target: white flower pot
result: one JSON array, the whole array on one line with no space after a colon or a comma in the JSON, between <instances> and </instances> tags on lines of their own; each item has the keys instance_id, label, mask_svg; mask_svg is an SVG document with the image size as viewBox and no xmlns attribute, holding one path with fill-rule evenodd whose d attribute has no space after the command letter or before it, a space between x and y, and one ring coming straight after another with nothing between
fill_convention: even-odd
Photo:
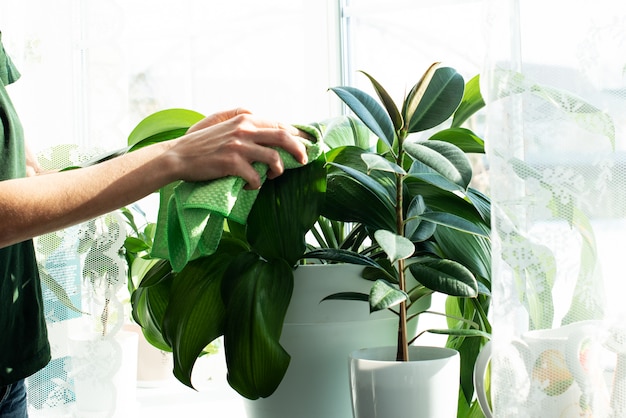
<instances>
[{"instance_id":1,"label":"white flower pot","mask_svg":"<svg viewBox=\"0 0 626 418\"><path fill-rule=\"evenodd\" d=\"M354 418L402 418L406 417L455 418L457 413L460 372L460 355L456 350L440 347L415 346L409 347L409 362L396 361L396 346L363 349L352 352L349 358L353 413Z\"/></svg>"},{"instance_id":2,"label":"white flower pot","mask_svg":"<svg viewBox=\"0 0 626 418\"><path fill-rule=\"evenodd\" d=\"M355 301L320 301L325 297L336 292L353 291L368 293L372 283L360 278L359 273L363 268L351 265L307 265L296 268L294 291L281 336L281 343L291 356L291 362L282 382L271 397L252 401L243 399L248 418L345 418L350 416L351 412L348 372L346 358L353 350L368 346L394 343L396 337L397 317L387 311L370 314L368 303Z\"/></svg>"}]
</instances>

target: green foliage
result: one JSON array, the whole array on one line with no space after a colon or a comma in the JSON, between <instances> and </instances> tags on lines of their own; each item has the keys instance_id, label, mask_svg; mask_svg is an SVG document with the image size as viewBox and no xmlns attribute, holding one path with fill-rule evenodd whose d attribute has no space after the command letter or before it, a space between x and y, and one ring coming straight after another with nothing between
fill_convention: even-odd
<instances>
[{"instance_id":1,"label":"green foliage","mask_svg":"<svg viewBox=\"0 0 626 418\"><path fill-rule=\"evenodd\" d=\"M351 87L336 87L331 89L379 139L374 152L346 147L335 151L328 176L324 216L335 221L356 222L366 234L371 245L367 248L335 249L329 248L311 252L306 256L369 266L365 269L364 277L374 282L369 295L346 293L329 295L327 299L368 300L371 310L392 309L407 321L424 312L411 307L435 292L445 293L452 302L446 306L449 329L428 331L449 335L448 345L460 351L462 366L461 387L462 407L470 411L474 391L471 373L478 352L491 330L487 317L491 284L490 267L490 203L487 197L470 186L473 174L467 153L484 153L484 141L472 131L461 125L484 106L476 77L465 86L463 78L453 69L433 64L407 94L400 107L396 106L381 84L365 72L380 102L362 90ZM408 328L400 323L398 344L412 343L412 339L401 333ZM429 131L427 137L420 137L425 131Z\"/></svg>"},{"instance_id":2,"label":"green foliage","mask_svg":"<svg viewBox=\"0 0 626 418\"><path fill-rule=\"evenodd\" d=\"M196 360L216 338L223 337L229 384L243 396L254 399L271 395L282 379L291 359L279 343L284 317L291 298L293 283L293 269L308 248L304 237L316 222L327 227L327 238L335 237L342 231L339 224L320 218L326 195L327 172L332 168L323 157L300 168L287 170L282 176L264 182L244 226L231 221L226 222L217 253L191 261L179 273L174 273L166 260L151 259L149 252L154 236L140 229L128 218L136 236L126 241L127 254L133 266L148 261L153 264L141 271L142 277L133 279L137 286L132 295L133 317L141 326L148 341L159 348L172 351L174 358L174 374L179 381L193 388L191 374ZM131 151L157 141L170 139L184 132L201 117L196 112L174 109L153 114L140 123L128 139ZM345 116L309 125L317 130L327 146L361 148L370 147L370 131L355 118Z\"/></svg>"},{"instance_id":3,"label":"green foliage","mask_svg":"<svg viewBox=\"0 0 626 418\"><path fill-rule=\"evenodd\" d=\"M490 284L489 199L469 186L473 174L466 152L484 152L484 142L469 129L458 126L438 130L425 140L409 136L434 128L454 117L456 108L465 108L464 119L481 106L474 103L481 95L466 96L462 77L454 70L433 65L412 89L399 109L381 85L367 73L381 102L358 89L349 86L331 88L357 115L312 124L329 148L319 160L264 183L244 226L227 221L217 254L191 261L180 273L174 274L166 260L159 260L148 269L133 294L133 315L153 344L173 350L175 363L174 372L178 379L190 387L193 365L205 346L223 335L230 385L249 399L269 396L279 384L289 364L289 355L278 343L293 284L293 267L302 259L350 263L364 266L364 279L373 281L370 295L347 292L330 296L326 299L369 301L370 309L408 309L407 321L425 311L424 302L435 292L445 293L458 303L447 330L431 330L449 335L449 345L460 350L463 364L472 366L482 341L490 330L487 313ZM178 109L158 113L141 122L129 138L131 150L156 141L171 139L195 123L201 115ZM471 402L474 387L463 374L463 395ZM144 251L140 243L130 239L126 244L137 253ZM320 246L314 247L303 239L310 230ZM407 274L413 275L412 288L405 287Z\"/></svg>"}]
</instances>

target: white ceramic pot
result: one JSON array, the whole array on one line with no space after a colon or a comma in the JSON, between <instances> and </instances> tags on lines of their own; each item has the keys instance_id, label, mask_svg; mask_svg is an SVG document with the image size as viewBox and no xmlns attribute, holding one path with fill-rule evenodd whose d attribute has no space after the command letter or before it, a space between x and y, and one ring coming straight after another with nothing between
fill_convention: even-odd
<instances>
[{"instance_id":1,"label":"white ceramic pot","mask_svg":"<svg viewBox=\"0 0 626 418\"><path fill-rule=\"evenodd\" d=\"M344 418L351 416L351 406L346 359L350 352L368 346L394 343L397 333L397 317L386 311L370 314L368 303L355 301L321 301L324 297L337 292L352 291L368 293L372 283L359 277L362 267L351 265L307 265L296 268L293 296L286 317L280 342L291 356L291 362L284 378L274 394L267 398L253 401L243 399L248 418Z\"/></svg>"},{"instance_id":2,"label":"white ceramic pot","mask_svg":"<svg viewBox=\"0 0 626 418\"><path fill-rule=\"evenodd\" d=\"M349 356L350 372L350 380L354 418L399 418L404 417L455 418L457 413L460 372L460 354L455 350L441 347L413 346L409 348L409 362L396 361L396 346L361 349L353 352Z\"/></svg>"}]
</instances>

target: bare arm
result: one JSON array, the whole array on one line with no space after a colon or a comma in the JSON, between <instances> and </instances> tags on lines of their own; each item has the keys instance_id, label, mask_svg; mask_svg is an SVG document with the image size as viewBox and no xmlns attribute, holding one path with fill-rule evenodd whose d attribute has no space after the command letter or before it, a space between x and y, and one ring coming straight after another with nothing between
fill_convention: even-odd
<instances>
[{"instance_id":1,"label":"bare arm","mask_svg":"<svg viewBox=\"0 0 626 418\"><path fill-rule=\"evenodd\" d=\"M245 111L238 109L209 116L190 129L187 135L178 139L153 145L94 166L75 170L0 182L0 248L14 243L91 219L136 201L170 183L178 180L195 181L208 180L229 175L241 176L248 182L249 188L260 188L260 179L251 164L258 161L269 165L269 177L275 177L283 172L282 164L277 152L268 146L281 147L294 155L301 163L306 161L305 147L294 137L298 134L295 128L257 119Z\"/></svg>"}]
</instances>

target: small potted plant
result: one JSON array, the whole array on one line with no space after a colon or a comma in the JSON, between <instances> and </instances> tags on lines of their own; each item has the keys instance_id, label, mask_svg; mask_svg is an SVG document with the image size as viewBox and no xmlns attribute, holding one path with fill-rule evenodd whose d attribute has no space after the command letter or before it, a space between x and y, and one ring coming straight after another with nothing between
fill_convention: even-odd
<instances>
[{"instance_id":1,"label":"small potted plant","mask_svg":"<svg viewBox=\"0 0 626 418\"><path fill-rule=\"evenodd\" d=\"M469 102L462 103L465 91L463 78L453 69L433 64L410 91L399 110L381 84L368 75L382 104L361 90L351 87L338 87L332 89L380 139L375 152L346 148L330 164L336 168L329 173L325 216L336 220L356 222L364 228L373 243L366 252L341 249L322 249L310 252L306 256L364 265L364 276L374 282L368 295L349 292L331 295L328 299L368 300L371 312L391 309L399 316L396 346L362 350L352 354L351 364L354 417L399 416L409 410L421 416L455 416L457 412L456 399L460 373L458 353L449 348L415 347L406 326L422 312L411 308L423 298L437 292L468 300L476 309L476 318L450 319L451 329L431 331L450 335L459 342L474 336L488 337L488 321L485 314L489 282L488 264L489 246L489 206L487 197L470 187L472 167L464 151L449 140L473 151L482 142L470 131L458 127ZM438 131L429 138L412 139L408 135L429 130L450 119L454 114L456 118L451 128ZM437 371L439 375L425 376L428 369ZM397 382L415 382L417 386L404 385ZM407 377L400 375L402 369L409 369ZM441 395L436 391L435 382L441 385ZM444 367L454 367L450 372L443 373Z\"/></svg>"}]
</instances>

